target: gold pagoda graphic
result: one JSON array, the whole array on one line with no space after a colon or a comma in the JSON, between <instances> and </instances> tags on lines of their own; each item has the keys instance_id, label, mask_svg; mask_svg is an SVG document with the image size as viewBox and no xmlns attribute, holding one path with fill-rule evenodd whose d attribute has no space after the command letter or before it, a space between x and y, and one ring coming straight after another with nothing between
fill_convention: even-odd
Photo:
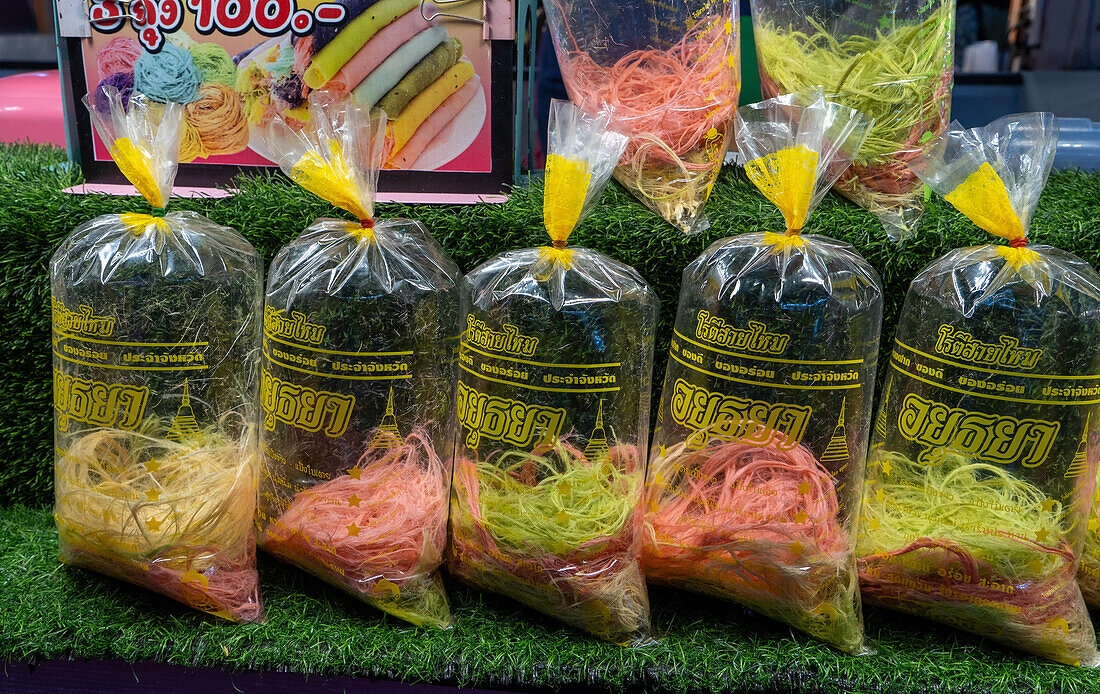
<instances>
[{"instance_id":1,"label":"gold pagoda graphic","mask_svg":"<svg viewBox=\"0 0 1100 694\"><path fill-rule=\"evenodd\" d=\"M185 379L183 386L183 398L167 434L166 438L173 441L179 441L201 435L201 431L190 403L188 379Z\"/></svg>"},{"instance_id":2,"label":"gold pagoda graphic","mask_svg":"<svg viewBox=\"0 0 1100 694\"><path fill-rule=\"evenodd\" d=\"M832 436L825 450L820 459L821 462L838 462L850 460L850 454L847 443L844 419L846 404L846 397L842 402L841 411L835 428Z\"/></svg>"},{"instance_id":3,"label":"gold pagoda graphic","mask_svg":"<svg viewBox=\"0 0 1100 694\"><path fill-rule=\"evenodd\" d=\"M391 386L389 392L386 410L374 436L368 446L368 450L376 450L401 445L403 439L397 425L394 410L394 398L393 387Z\"/></svg>"},{"instance_id":4,"label":"gold pagoda graphic","mask_svg":"<svg viewBox=\"0 0 1100 694\"><path fill-rule=\"evenodd\" d=\"M892 386L893 377L891 376L887 384L878 416L875 427L875 433L882 440L879 442L884 444L888 432L887 411L889 404L890 393Z\"/></svg>"},{"instance_id":5,"label":"gold pagoda graphic","mask_svg":"<svg viewBox=\"0 0 1100 694\"><path fill-rule=\"evenodd\" d=\"M593 462L609 453L609 448L604 427L603 418L603 399L601 399L599 405L596 423L594 428L591 433L587 444L584 450L584 456L589 462Z\"/></svg>"},{"instance_id":6,"label":"gold pagoda graphic","mask_svg":"<svg viewBox=\"0 0 1100 694\"><path fill-rule=\"evenodd\" d=\"M1064 478L1073 478L1081 476L1086 470L1086 454L1089 425L1091 413L1086 416L1086 421L1079 446L1069 466L1064 473Z\"/></svg>"}]
</instances>

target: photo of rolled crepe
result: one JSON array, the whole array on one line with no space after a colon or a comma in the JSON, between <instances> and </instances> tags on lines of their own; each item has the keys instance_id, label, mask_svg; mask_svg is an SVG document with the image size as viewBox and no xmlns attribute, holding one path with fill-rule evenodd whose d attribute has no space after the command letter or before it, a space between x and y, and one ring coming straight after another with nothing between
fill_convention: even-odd
<instances>
[{"instance_id":1,"label":"photo of rolled crepe","mask_svg":"<svg viewBox=\"0 0 1100 694\"><path fill-rule=\"evenodd\" d=\"M425 20L418 8L406 13L392 23L378 31L336 74L326 85L326 89L345 91L351 91L356 87L392 53L419 33L435 25L434 21Z\"/></svg>"},{"instance_id":2,"label":"photo of rolled crepe","mask_svg":"<svg viewBox=\"0 0 1100 694\"><path fill-rule=\"evenodd\" d=\"M366 77L353 92L356 100L368 108L373 108L384 95L396 86L401 79L416 65L448 38L445 27L436 26L422 31L396 50Z\"/></svg>"},{"instance_id":3,"label":"photo of rolled crepe","mask_svg":"<svg viewBox=\"0 0 1100 694\"><path fill-rule=\"evenodd\" d=\"M339 23L316 22L313 32L306 37L310 41L312 53L319 51L330 43L340 31L344 30L349 24L378 2L378 0L336 0L332 3L345 7L345 18Z\"/></svg>"},{"instance_id":4,"label":"photo of rolled crepe","mask_svg":"<svg viewBox=\"0 0 1100 694\"><path fill-rule=\"evenodd\" d=\"M412 99L440 77L448 69L455 65L462 56L462 45L460 40L452 37L440 44L410 70L376 105L393 118L401 113Z\"/></svg>"},{"instance_id":5,"label":"photo of rolled crepe","mask_svg":"<svg viewBox=\"0 0 1100 694\"><path fill-rule=\"evenodd\" d=\"M401 150L387 162L386 168L403 169L411 169L419 157L430 144L480 92L481 87L480 78L475 74L457 91L450 96L424 120Z\"/></svg>"},{"instance_id":6,"label":"photo of rolled crepe","mask_svg":"<svg viewBox=\"0 0 1100 694\"><path fill-rule=\"evenodd\" d=\"M319 47L316 38L313 43L314 57L304 76L305 83L312 89L322 89L350 59L379 31L413 9L419 7L419 0L377 0L351 21L329 41L323 47ZM352 0L345 0L345 5L352 4Z\"/></svg>"},{"instance_id":7,"label":"photo of rolled crepe","mask_svg":"<svg viewBox=\"0 0 1100 694\"><path fill-rule=\"evenodd\" d=\"M474 67L469 61L462 60L447 70L434 82L409 102L402 112L390 121L389 128L392 144L390 151L391 160L395 158L425 120L444 103L448 97L455 93L474 76Z\"/></svg>"}]
</instances>

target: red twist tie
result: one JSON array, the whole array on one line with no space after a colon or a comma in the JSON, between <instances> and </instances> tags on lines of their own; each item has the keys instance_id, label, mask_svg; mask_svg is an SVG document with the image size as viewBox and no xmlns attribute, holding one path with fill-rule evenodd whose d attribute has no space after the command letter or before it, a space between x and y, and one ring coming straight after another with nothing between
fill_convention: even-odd
<instances>
[{"instance_id":1,"label":"red twist tie","mask_svg":"<svg viewBox=\"0 0 1100 694\"><path fill-rule=\"evenodd\" d=\"M1027 241L1026 237L1023 238L1013 239L1009 241L1009 245L1014 248L1021 248L1027 246Z\"/></svg>"},{"instance_id":2,"label":"red twist tie","mask_svg":"<svg viewBox=\"0 0 1100 694\"><path fill-rule=\"evenodd\" d=\"M372 228L376 225L372 218L363 219L359 220L361 228Z\"/></svg>"}]
</instances>

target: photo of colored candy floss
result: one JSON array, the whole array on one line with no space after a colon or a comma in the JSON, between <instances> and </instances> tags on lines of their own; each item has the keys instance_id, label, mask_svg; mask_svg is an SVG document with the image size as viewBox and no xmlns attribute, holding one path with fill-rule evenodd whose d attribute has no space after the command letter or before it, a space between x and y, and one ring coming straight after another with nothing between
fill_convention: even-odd
<instances>
[{"instance_id":1,"label":"photo of colored candy floss","mask_svg":"<svg viewBox=\"0 0 1100 694\"><path fill-rule=\"evenodd\" d=\"M103 428L82 432L57 460L55 517L60 535L60 561L83 567L149 588L196 609L233 621L255 621L262 617L252 524L253 498L256 492L256 467L252 441L247 434L234 441L212 428L185 439L156 437L144 432L165 430L151 418L137 431Z\"/></svg>"},{"instance_id":2,"label":"photo of colored candy floss","mask_svg":"<svg viewBox=\"0 0 1100 694\"><path fill-rule=\"evenodd\" d=\"M856 592L858 588L850 541L837 519L840 510L832 476L803 445L791 447L779 433L767 447L735 441L717 441L697 449L706 429L686 440L659 452L649 464L643 559L648 580L739 602L762 614L794 626L844 651L857 652L862 648L862 630Z\"/></svg>"},{"instance_id":3,"label":"photo of colored candy floss","mask_svg":"<svg viewBox=\"0 0 1100 694\"><path fill-rule=\"evenodd\" d=\"M448 600L438 573L434 569L441 563L447 537L447 479L450 475L424 428L420 427L392 445L370 447L347 473L299 492L280 518L268 525L259 542L265 550L375 606L419 626L448 627L451 621ZM368 441L378 440L378 429L368 436Z\"/></svg>"},{"instance_id":4,"label":"photo of colored candy floss","mask_svg":"<svg viewBox=\"0 0 1100 694\"><path fill-rule=\"evenodd\" d=\"M613 643L627 643L649 628L649 604L639 566L641 511L635 506L642 479L637 448L619 444L592 461L567 438L526 451L495 452L485 461L457 459L451 515L452 531L451 555L462 559L449 565L451 573L480 588L506 595Z\"/></svg>"}]
</instances>

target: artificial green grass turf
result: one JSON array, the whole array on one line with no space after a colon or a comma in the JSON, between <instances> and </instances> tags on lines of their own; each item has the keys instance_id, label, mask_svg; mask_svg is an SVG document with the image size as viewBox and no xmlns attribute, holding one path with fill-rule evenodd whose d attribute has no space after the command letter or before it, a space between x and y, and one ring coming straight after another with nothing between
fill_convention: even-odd
<instances>
[{"instance_id":1,"label":"artificial green grass turf","mask_svg":"<svg viewBox=\"0 0 1100 694\"><path fill-rule=\"evenodd\" d=\"M0 313L5 323L5 378L0 379L0 449L6 453L0 481L9 503L42 504L52 500L50 376L48 260L54 249L74 227L101 214L150 210L140 197L72 196L60 191L81 181L80 172L68 166L63 151L41 146L0 146ZM613 182L592 214L582 223L570 242L595 248L635 267L656 290L662 303L656 352L654 388L659 391L683 268L715 239L752 230L782 228L781 214L735 169L729 167L721 174L706 209L712 223L710 231L688 238L649 212ZM806 232L823 234L852 243L882 275L885 287L883 345L889 345L908 283L925 264L953 247L989 242L990 238L938 198L931 202L917 238L899 247L889 242L875 218L831 193L811 218ZM379 205L380 217L402 216L422 220L465 272L499 251L546 243L541 214L541 188L518 188L506 204L465 206ZM241 178L236 197L220 200L172 200L171 209L196 209L215 221L240 229L269 261L277 250L318 216L347 216L282 178L262 175ZM1068 249L1096 266L1100 265L1100 174L1061 172L1052 175L1032 224L1031 240Z\"/></svg>"},{"instance_id":2,"label":"artificial green grass turf","mask_svg":"<svg viewBox=\"0 0 1100 694\"><path fill-rule=\"evenodd\" d=\"M56 657L148 659L183 664L359 675L501 687L584 686L613 690L632 685L675 691L936 692L1100 692L1100 674L1045 663L964 634L892 612L868 610L868 635L879 656L849 658L732 606L665 590L653 590L656 626L668 636L660 645L635 652L601 644L511 603L453 586L457 628L447 633L424 632L382 616L290 568L260 559L269 624L239 627L212 620L138 589L56 563L56 533L46 511L9 507L0 516L0 660L33 660ZM104 212L149 211L140 199L65 195L60 190L81 181L58 150L41 147L0 147L0 307L6 326L5 378L0 379L0 479L10 504L45 505L52 500L48 260L56 246L75 226ZM782 228L780 216L737 171L725 171L707 208L713 227L707 234L688 238L667 226L614 184L572 239L635 265L663 300L656 372L658 388L683 267L714 239L745 231ZM952 247L987 242L987 237L941 201L932 202L918 238L900 248L889 243L872 216L830 195L807 229L852 242L883 275L886 290L884 344L888 344L908 282L926 263ZM503 249L543 244L540 190L518 189L507 204L463 207L381 205L380 217L405 216L422 220L465 270ZM277 178L261 175L239 181L240 194L228 200L174 200L172 209L194 209L244 232L267 258L317 216L339 214L317 198ZM1100 175L1066 172L1053 175L1033 223L1032 240L1062 247L1100 265Z\"/></svg>"},{"instance_id":3,"label":"artificial green grass turf","mask_svg":"<svg viewBox=\"0 0 1100 694\"><path fill-rule=\"evenodd\" d=\"M665 636L658 644L631 650L599 642L502 598L479 594L450 582L456 625L449 631L422 630L377 612L294 569L261 555L260 568L268 621L261 625L236 625L203 615L141 589L56 562L57 536L48 511L14 507L0 512L0 660L35 662L55 658L150 660L182 665L346 675L484 687L593 689L611 691L642 687L652 692L801 692L819 694L878 692L884 694L1058 692L1076 694L1100 691L1100 672L1053 664L1006 650L973 636L891 612L868 610L868 641L879 653L862 657L847 656L732 605L665 589L652 590L655 628Z\"/></svg>"}]
</instances>

